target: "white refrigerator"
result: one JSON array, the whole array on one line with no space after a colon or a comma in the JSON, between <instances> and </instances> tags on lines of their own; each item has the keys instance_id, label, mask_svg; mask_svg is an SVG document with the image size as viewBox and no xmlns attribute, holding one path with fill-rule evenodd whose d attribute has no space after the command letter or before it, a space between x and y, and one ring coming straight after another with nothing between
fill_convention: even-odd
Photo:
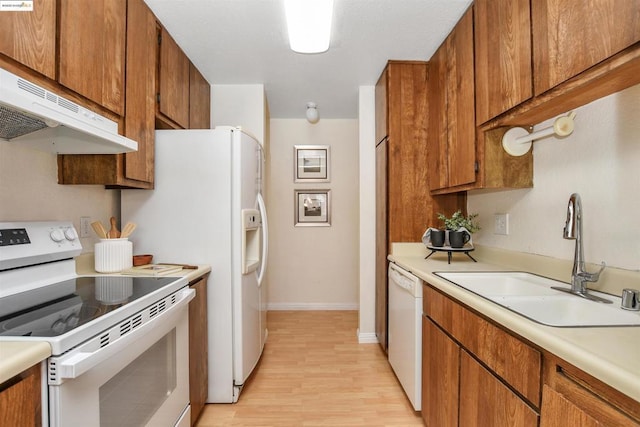
<instances>
[{"instance_id":1,"label":"white refrigerator","mask_svg":"<svg viewBox=\"0 0 640 427\"><path fill-rule=\"evenodd\" d=\"M268 232L265 204L261 194L264 159L262 147L256 139L235 127L218 127L210 130L156 130L155 149L155 190L121 190L122 223L130 221L138 225L131 238L135 254L154 254L153 262L193 264L209 264L211 268L207 289L208 319L208 403L231 403L237 401L242 387L260 358L267 335L266 316L266 289L262 286L267 264Z\"/></svg>"}]
</instances>

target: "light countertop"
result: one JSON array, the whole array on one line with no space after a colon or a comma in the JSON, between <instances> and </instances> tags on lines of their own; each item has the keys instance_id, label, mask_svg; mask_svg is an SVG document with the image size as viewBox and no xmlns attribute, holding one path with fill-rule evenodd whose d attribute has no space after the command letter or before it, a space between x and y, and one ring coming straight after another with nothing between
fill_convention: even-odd
<instances>
[{"instance_id":1,"label":"light countertop","mask_svg":"<svg viewBox=\"0 0 640 427\"><path fill-rule=\"evenodd\" d=\"M8 380L22 372L37 364L51 355L51 349L49 344L45 342L0 342L0 384Z\"/></svg>"},{"instance_id":2,"label":"light countertop","mask_svg":"<svg viewBox=\"0 0 640 427\"><path fill-rule=\"evenodd\" d=\"M425 256L430 252L422 244L414 243L394 244L389 259L453 298L472 308L536 345L561 358L639 402L640 400L640 327L589 327L565 328L546 326L532 321L432 274L439 271L527 271L566 282L570 277L572 262L542 256L518 253L496 249L478 247L471 254L478 262L474 262L463 253L454 253L450 264L447 263L447 253L437 252L425 261ZM637 287L640 282L640 273L613 269L608 270L608 280L624 287ZM616 289L597 288L617 295L621 295Z\"/></svg>"},{"instance_id":3,"label":"light countertop","mask_svg":"<svg viewBox=\"0 0 640 427\"><path fill-rule=\"evenodd\" d=\"M51 350L50 345L46 342L3 342L0 342L0 384L28 369L32 366L51 356ZM93 254L84 254L76 258L76 271L78 275L99 275L93 268ZM210 272L211 268L207 265L198 265L196 269L184 269L177 273L172 273L169 277L185 277L190 282Z\"/></svg>"}]
</instances>

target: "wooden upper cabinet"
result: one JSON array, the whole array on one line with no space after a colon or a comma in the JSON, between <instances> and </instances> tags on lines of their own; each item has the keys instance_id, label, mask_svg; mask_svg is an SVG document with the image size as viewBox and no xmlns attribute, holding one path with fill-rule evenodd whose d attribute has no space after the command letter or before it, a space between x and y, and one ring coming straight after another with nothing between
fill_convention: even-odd
<instances>
[{"instance_id":1,"label":"wooden upper cabinet","mask_svg":"<svg viewBox=\"0 0 640 427\"><path fill-rule=\"evenodd\" d=\"M190 84L189 88L190 96L189 119L189 129L208 129L211 127L210 122L210 85L204 77L194 65L190 63Z\"/></svg>"},{"instance_id":2,"label":"wooden upper cabinet","mask_svg":"<svg viewBox=\"0 0 640 427\"><path fill-rule=\"evenodd\" d=\"M448 169L448 186L453 187L475 182L476 178L475 137L475 110L473 101L475 92L475 88L473 76L474 72L473 17L473 8L469 8L455 27L448 39L449 47L449 57L447 70L448 80L447 89Z\"/></svg>"},{"instance_id":3,"label":"wooden upper cabinet","mask_svg":"<svg viewBox=\"0 0 640 427\"><path fill-rule=\"evenodd\" d=\"M640 41L640 5L638 0L594 0L586 3L576 0L536 0L531 2L532 13L534 86L536 96L571 78L630 46Z\"/></svg>"},{"instance_id":4,"label":"wooden upper cabinet","mask_svg":"<svg viewBox=\"0 0 640 427\"><path fill-rule=\"evenodd\" d=\"M126 114L124 118L124 135L138 142L138 152L113 155L58 155L58 183L63 184L89 184L123 188L139 188L148 189L153 188L154 176L154 137L155 139L157 37L155 16L142 0L128 0L127 14L128 26L126 45Z\"/></svg>"},{"instance_id":5,"label":"wooden upper cabinet","mask_svg":"<svg viewBox=\"0 0 640 427\"><path fill-rule=\"evenodd\" d=\"M125 135L138 142L138 152L125 153L124 178L153 184L154 178L155 101L156 84L157 38L155 16L142 0L128 0L128 19L129 25L127 33L127 65Z\"/></svg>"},{"instance_id":6,"label":"wooden upper cabinet","mask_svg":"<svg viewBox=\"0 0 640 427\"><path fill-rule=\"evenodd\" d=\"M476 179L476 162L474 90L473 7L469 9L431 59L428 83L429 111L429 182L432 190L455 187L474 183Z\"/></svg>"},{"instance_id":7,"label":"wooden upper cabinet","mask_svg":"<svg viewBox=\"0 0 640 427\"><path fill-rule=\"evenodd\" d=\"M387 103L388 87L387 89L388 82L387 73L383 72L376 84L375 89L375 143L379 144L384 138L388 136L388 107Z\"/></svg>"},{"instance_id":8,"label":"wooden upper cabinet","mask_svg":"<svg viewBox=\"0 0 640 427\"><path fill-rule=\"evenodd\" d=\"M60 0L59 52L59 83L121 116L124 116L125 96L125 53L126 27L126 0Z\"/></svg>"},{"instance_id":9,"label":"wooden upper cabinet","mask_svg":"<svg viewBox=\"0 0 640 427\"><path fill-rule=\"evenodd\" d=\"M447 109L447 56L448 46L446 40L436 51L429 62L428 88L427 93L429 107L428 136L428 172L429 184L432 190L446 188L448 184L448 162L447 158L448 152Z\"/></svg>"},{"instance_id":10,"label":"wooden upper cabinet","mask_svg":"<svg viewBox=\"0 0 640 427\"><path fill-rule=\"evenodd\" d=\"M166 30L162 27L160 42L158 111L167 118L176 124L174 125L162 120L168 127L189 128L189 112L190 92L189 88L190 76L190 63L189 59Z\"/></svg>"},{"instance_id":11,"label":"wooden upper cabinet","mask_svg":"<svg viewBox=\"0 0 640 427\"><path fill-rule=\"evenodd\" d=\"M474 4L475 12L475 25L474 29L475 43L475 55L476 107L477 121L480 125L532 97L531 37L530 0L476 0ZM585 13L591 13L590 7L580 7Z\"/></svg>"},{"instance_id":12,"label":"wooden upper cabinet","mask_svg":"<svg viewBox=\"0 0 640 427\"><path fill-rule=\"evenodd\" d=\"M55 80L56 6L56 2L49 0L33 0L33 12L9 12L3 11L0 15L0 52L24 65L50 78Z\"/></svg>"}]
</instances>

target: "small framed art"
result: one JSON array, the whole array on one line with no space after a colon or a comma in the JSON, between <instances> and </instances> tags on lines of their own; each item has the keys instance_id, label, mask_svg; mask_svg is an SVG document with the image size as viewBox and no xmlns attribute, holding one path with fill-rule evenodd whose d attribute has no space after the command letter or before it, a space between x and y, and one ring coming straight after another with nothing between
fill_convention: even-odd
<instances>
[{"instance_id":1,"label":"small framed art","mask_svg":"<svg viewBox=\"0 0 640 427\"><path fill-rule=\"evenodd\" d=\"M331 195L330 190L294 190L294 226L331 226L330 222L331 216L330 212L331 204Z\"/></svg>"},{"instance_id":2,"label":"small framed art","mask_svg":"<svg viewBox=\"0 0 640 427\"><path fill-rule=\"evenodd\" d=\"M330 182L330 146L326 145L294 145L294 182Z\"/></svg>"}]
</instances>

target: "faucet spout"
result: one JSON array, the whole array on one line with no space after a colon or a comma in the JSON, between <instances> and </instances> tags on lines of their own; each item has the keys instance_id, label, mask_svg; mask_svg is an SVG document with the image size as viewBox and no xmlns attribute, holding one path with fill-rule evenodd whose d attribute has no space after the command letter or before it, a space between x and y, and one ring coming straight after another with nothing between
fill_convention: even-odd
<instances>
[{"instance_id":1,"label":"faucet spout","mask_svg":"<svg viewBox=\"0 0 640 427\"><path fill-rule=\"evenodd\" d=\"M580 194L574 193L570 196L567 208L567 217L564 229L563 236L566 239L575 240L574 260L571 277L571 290L556 288L588 299L608 303L613 303L611 301L588 293L587 282L597 282L601 273L607 265L603 261L600 270L595 273L591 273L587 272L584 259L582 228L583 215Z\"/></svg>"}]
</instances>

